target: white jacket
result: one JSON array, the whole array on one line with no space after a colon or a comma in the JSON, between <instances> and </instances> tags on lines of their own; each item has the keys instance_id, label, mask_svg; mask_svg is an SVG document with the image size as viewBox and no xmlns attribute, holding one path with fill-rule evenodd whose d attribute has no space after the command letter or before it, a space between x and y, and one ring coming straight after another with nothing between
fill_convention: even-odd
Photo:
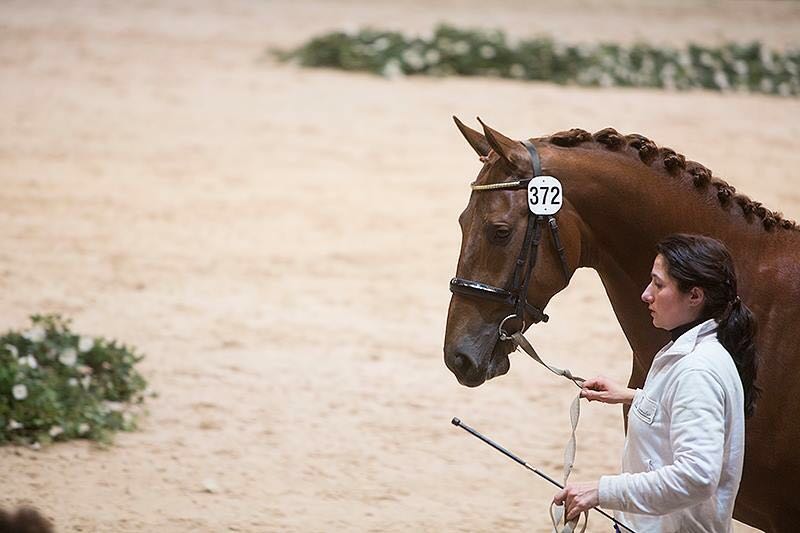
<instances>
[{"instance_id":1,"label":"white jacket","mask_svg":"<svg viewBox=\"0 0 800 533\"><path fill-rule=\"evenodd\" d=\"M728 533L731 529L733 508L741 477L744 454L744 427L743 388L731 356L717 340L715 320L709 320L682 334L674 343L670 342L656 354L643 388L637 390L628 415L628 430L622 460L622 475L600 477L599 498L601 507L621 511L616 518L639 533L708 532Z\"/></svg>"}]
</instances>

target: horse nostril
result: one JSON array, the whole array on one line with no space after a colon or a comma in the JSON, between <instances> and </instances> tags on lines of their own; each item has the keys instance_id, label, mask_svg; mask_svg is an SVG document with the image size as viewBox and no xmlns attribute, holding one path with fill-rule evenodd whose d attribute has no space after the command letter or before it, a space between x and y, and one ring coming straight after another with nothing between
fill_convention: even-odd
<instances>
[{"instance_id":1,"label":"horse nostril","mask_svg":"<svg viewBox=\"0 0 800 533\"><path fill-rule=\"evenodd\" d=\"M456 352L453 358L453 365L455 371L456 369L461 376L472 374L477 366L473 358L466 353L460 352Z\"/></svg>"},{"instance_id":2,"label":"horse nostril","mask_svg":"<svg viewBox=\"0 0 800 533\"><path fill-rule=\"evenodd\" d=\"M472 354L467 350L460 350L454 347L452 350L446 350L445 355L445 361L446 365L455 376L461 384L472 387L477 386L484 382L486 378L483 371L477 354Z\"/></svg>"}]
</instances>

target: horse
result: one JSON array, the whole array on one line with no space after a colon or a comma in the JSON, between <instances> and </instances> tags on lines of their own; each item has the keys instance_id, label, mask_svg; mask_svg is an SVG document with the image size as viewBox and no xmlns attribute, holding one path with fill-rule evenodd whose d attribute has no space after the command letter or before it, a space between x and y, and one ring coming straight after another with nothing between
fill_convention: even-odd
<instances>
[{"instance_id":1,"label":"horse","mask_svg":"<svg viewBox=\"0 0 800 533\"><path fill-rule=\"evenodd\" d=\"M623 135L609 127L593 134L578 128L528 140L539 156L542 173L558 178L563 188L563 205L555 217L560 233L542 232L540 245L532 253L535 264L525 294L523 330L544 318L541 312L553 296L568 286L571 272L583 267L597 271L633 355L628 387L641 388L656 352L669 340L667 333L654 327L640 294L649 281L656 243L670 233L699 233L724 241L734 257L741 299L750 307L758 322L757 348L761 358L757 382L762 391L754 416L746 420L746 449L743 475L734 510L735 519L766 531L787 532L795 530L800 508L800 455L795 448L800 440L800 422L795 420L800 396L800 345L788 335L800 317L800 230L794 222L740 193L704 166L639 134ZM525 191L495 190L473 192L459 220L462 240L455 280L477 280L504 296L521 258L519 251L527 242L528 198ZM444 362L462 385L475 387L510 370L509 355L515 347L506 335L499 335L499 325L510 313L508 300L479 298L454 290L449 304L444 343ZM514 140L482 123L483 133L473 130L454 117L457 127L483 163L474 184L481 185L497 184L533 175L532 159L522 142Z\"/></svg>"}]
</instances>

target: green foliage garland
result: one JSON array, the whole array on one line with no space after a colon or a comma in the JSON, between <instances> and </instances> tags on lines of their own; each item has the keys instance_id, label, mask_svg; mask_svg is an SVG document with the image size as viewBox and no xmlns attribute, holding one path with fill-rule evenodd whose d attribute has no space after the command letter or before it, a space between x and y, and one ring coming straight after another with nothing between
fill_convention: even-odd
<instances>
[{"instance_id":1,"label":"green foliage garland","mask_svg":"<svg viewBox=\"0 0 800 533\"><path fill-rule=\"evenodd\" d=\"M565 45L545 37L510 43L502 31L464 30L440 24L430 38L406 36L398 32L364 29L354 33L334 32L319 36L292 51L273 51L280 59L308 66L372 72L390 78L406 75L423 74L437 76L461 75L470 76L489 76L592 86L646 87L679 90L699 88L721 91L755 92L784 96L800 96L800 48L779 53L769 50L758 42L710 47L692 44L683 49L661 48L642 43L629 46L604 43L593 45Z\"/></svg>"},{"instance_id":2,"label":"green foliage garland","mask_svg":"<svg viewBox=\"0 0 800 533\"><path fill-rule=\"evenodd\" d=\"M113 340L80 336L69 329L69 322L58 315L31 316L32 327L24 331L9 331L0 337L0 443L34 444L78 438L84 438L108 442L112 431L135 429L137 407L142 403L146 382L133 366L144 358L136 354L132 349Z\"/></svg>"}]
</instances>

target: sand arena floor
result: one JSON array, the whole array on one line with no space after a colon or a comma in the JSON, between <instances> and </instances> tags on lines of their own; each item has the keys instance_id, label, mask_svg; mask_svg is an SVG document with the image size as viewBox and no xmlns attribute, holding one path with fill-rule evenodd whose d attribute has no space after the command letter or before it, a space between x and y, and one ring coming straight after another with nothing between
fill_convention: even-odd
<instances>
[{"instance_id":1,"label":"sand arena floor","mask_svg":"<svg viewBox=\"0 0 800 533\"><path fill-rule=\"evenodd\" d=\"M0 4L0 326L22 327L32 312L60 312L73 317L78 331L121 338L148 354L142 368L157 392L140 432L118 435L115 446L104 451L81 441L39 450L1 448L0 505L35 504L54 520L59 531L137 532L144 531L547 531L546 510L552 488L449 424L456 415L548 471L558 472L568 431L567 408L575 391L518 354L509 374L474 390L460 387L441 361L444 324L460 238L457 222L479 163L449 119L455 113L474 126L476 114L517 139L575 127L640 132L705 164L741 190L793 218L800 217L797 169L800 165L800 101L760 96L587 89L487 79L383 79L369 75L294 68L263 58L267 46L289 46L325 29L371 25L425 33L441 20L464 26L501 27L518 36L547 31L568 41L607 39L675 44L757 38L780 48L796 39L800 8L795 2L676 3L664 8L630 1L506 2L449 1L439 2L207 1L5 1ZM581 375L626 377L631 355L595 273L583 270L551 305L552 322L533 334L541 354ZM575 481L615 472L623 438L620 410L606 405L583 407ZM608 531L607 524L593 516L590 531ZM204 481L216 482L218 493L205 492Z\"/></svg>"}]
</instances>

